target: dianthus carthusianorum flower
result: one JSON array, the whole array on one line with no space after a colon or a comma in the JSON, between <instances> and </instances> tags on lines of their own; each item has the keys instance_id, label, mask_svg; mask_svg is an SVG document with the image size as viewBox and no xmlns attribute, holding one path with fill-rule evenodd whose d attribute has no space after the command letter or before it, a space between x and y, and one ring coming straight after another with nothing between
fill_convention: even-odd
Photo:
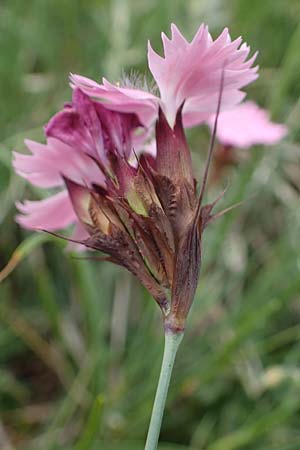
<instances>
[{"instance_id":1,"label":"dianthus carthusianorum flower","mask_svg":"<svg viewBox=\"0 0 300 450\"><path fill-rule=\"evenodd\" d=\"M202 205L208 165L198 195L192 167L191 156L183 128L205 121L219 108L226 109L234 106L243 99L242 88L257 77L257 68L252 67L255 56L247 60L250 48L239 38L232 41L226 28L214 42L206 26L202 25L191 42L187 42L176 27L172 24L172 36L170 40L163 34L164 57L158 56L149 44L148 56L149 66L160 92L160 97L135 87L121 87L105 81L100 85L93 81L77 75L72 75L73 101L52 118L45 128L47 144L25 141L32 155L15 153L14 165L17 172L33 184L45 188L51 187L60 188L59 192L45 200L18 203L21 214L16 218L23 227L53 231L75 223L76 228L72 239L88 248L103 252L109 261L125 267L138 278L154 297L162 310L166 329L182 331L196 290L201 258L201 240L204 229L214 217L212 213L213 204ZM136 152L152 130L155 135L157 153L155 157L144 154L138 159Z\"/></svg>"},{"instance_id":2,"label":"dianthus carthusianorum flower","mask_svg":"<svg viewBox=\"0 0 300 450\"><path fill-rule=\"evenodd\" d=\"M185 127L193 126L206 120L211 114L216 113L221 74L224 68L224 84L221 109L228 109L242 101L245 96L241 89L257 78L257 67L252 67L257 54L248 59L250 49L240 36L233 42L226 27L217 39L213 40L206 25L201 25L190 43L182 35L176 26L171 24L171 40L162 32L164 57L159 56L148 43L148 65L159 89L160 98L150 93L140 89L116 86L104 79L102 84L78 75L71 75L72 86L77 86L85 93L106 102L107 107L113 110L125 112L135 112L144 126L148 127L157 119L158 107L162 109L171 127L173 127L177 112L183 103L183 123Z\"/></svg>"}]
</instances>

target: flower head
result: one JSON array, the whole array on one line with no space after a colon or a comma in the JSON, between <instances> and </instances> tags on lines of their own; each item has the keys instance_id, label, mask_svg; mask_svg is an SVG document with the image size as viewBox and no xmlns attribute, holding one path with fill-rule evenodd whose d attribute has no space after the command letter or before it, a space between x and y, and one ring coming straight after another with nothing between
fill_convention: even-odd
<instances>
[{"instance_id":1,"label":"flower head","mask_svg":"<svg viewBox=\"0 0 300 450\"><path fill-rule=\"evenodd\" d=\"M149 92L139 89L116 86L103 79L103 85L87 78L76 75L71 75L71 84L80 88L87 94L106 102L108 107L114 110L136 113L144 126L148 127L157 119L159 107L162 109L171 127L174 125L177 111L184 102L183 119L184 126L193 126L204 121L216 110L222 70L225 70L224 89L221 108L225 109L233 107L243 99L245 94L240 90L257 78L257 67L252 67L256 54L247 60L250 50L240 37L233 41L226 28L214 42L206 25L202 24L190 43L185 39L176 26L172 23L171 30L171 39L162 33L164 57L159 56L148 43L148 62L150 70L156 82L160 92L160 98Z\"/></svg>"},{"instance_id":2,"label":"flower head","mask_svg":"<svg viewBox=\"0 0 300 450\"><path fill-rule=\"evenodd\" d=\"M231 110L222 112L219 117L218 121L217 138L220 143L226 146L230 146L240 148L248 148L255 145L272 145L277 143L286 136L288 130L285 125L272 122L267 111L261 108L252 101L246 101ZM208 123L211 128L213 128L215 117L214 115L209 118Z\"/></svg>"},{"instance_id":3,"label":"flower head","mask_svg":"<svg viewBox=\"0 0 300 450\"><path fill-rule=\"evenodd\" d=\"M83 186L90 187L95 183L103 185L105 177L99 170L100 165L110 171L113 155L118 155L125 159L129 157L136 142L140 141L140 136L136 134L140 127L137 117L132 114L119 114L105 108L98 102L93 101L78 89L73 91L73 99L71 104L66 104L63 110L55 115L44 128L47 140L46 144L42 144L28 140L24 140L32 155L21 154L14 151L14 166L17 173L37 187L61 189L60 191L47 199L39 201L26 201L17 205L22 214L17 216L17 221L26 228L35 229L57 230L74 223L76 224L76 236L87 236L80 225L65 187L64 179L68 179Z\"/></svg>"},{"instance_id":4,"label":"flower head","mask_svg":"<svg viewBox=\"0 0 300 450\"><path fill-rule=\"evenodd\" d=\"M107 260L124 267L137 277L153 296L162 310L166 329L182 331L196 291L201 261L201 242L204 229L216 216L212 211L217 201L203 206L203 196L214 143L212 138L199 196L193 173L191 155L185 136L183 119L189 124L199 121L216 110L218 115L223 104L227 106L234 104L241 99L240 88L256 78L256 69L251 69L252 60L245 62L250 50L243 45L239 50L241 39L232 42L226 29L214 43L205 26L201 26L192 42L188 43L173 25L172 39L168 40L163 34L165 58L161 58L149 46L149 65L160 90L161 98L142 90L117 87L105 82L101 86L90 80L76 76L72 77L74 90L72 102L50 120L45 129L47 144L26 141L32 155L15 154L14 167L19 174L37 186L60 188L59 192L45 200L17 204L20 211L17 220L23 227L52 231L76 223L76 231L70 241L104 253ZM138 160L135 150L149 137L149 125L153 120L155 124L156 155L143 154ZM132 153L136 158L136 163L132 164Z\"/></svg>"}]
</instances>

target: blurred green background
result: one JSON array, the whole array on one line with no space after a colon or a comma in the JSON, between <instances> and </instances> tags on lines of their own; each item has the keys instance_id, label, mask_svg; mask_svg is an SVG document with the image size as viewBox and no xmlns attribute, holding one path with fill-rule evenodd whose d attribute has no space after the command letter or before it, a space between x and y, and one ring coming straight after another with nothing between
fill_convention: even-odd
<instances>
[{"instance_id":1,"label":"blurred green background","mask_svg":"<svg viewBox=\"0 0 300 450\"><path fill-rule=\"evenodd\" d=\"M223 207L245 199L242 206L227 215L207 230L204 241L202 275L185 336L178 355L161 436L161 450L300 450L300 197L300 0L105 0L0 0L0 268L4 267L18 246L0 287L0 448L4 450L20 449L35 450L142 450L152 405L162 355L163 337L160 314L154 302L130 275L107 263L77 259L64 251L65 244L57 239L21 230L14 222L16 200L41 197L46 194L26 185L11 169L11 149L24 150L23 137L42 139L42 127L71 95L68 85L68 72L78 73L98 79L103 76L115 81L132 68L146 72L146 44L148 38L161 51L160 31L169 32L170 23L175 22L190 39L202 21L207 22L214 37L228 25L234 38L241 34L254 50L259 49L260 79L247 90L251 98L270 109L273 119L289 124L290 133L283 143L273 148L257 148L239 153L238 163L225 169L209 191L210 199L230 180ZM208 141L208 130L196 129L188 134L194 152L195 170L200 177Z\"/></svg>"}]
</instances>

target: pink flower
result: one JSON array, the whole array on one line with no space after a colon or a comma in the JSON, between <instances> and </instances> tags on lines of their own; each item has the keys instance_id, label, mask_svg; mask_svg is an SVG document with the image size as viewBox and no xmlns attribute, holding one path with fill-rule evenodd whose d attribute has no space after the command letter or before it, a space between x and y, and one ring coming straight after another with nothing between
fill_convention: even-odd
<instances>
[{"instance_id":1,"label":"pink flower","mask_svg":"<svg viewBox=\"0 0 300 450\"><path fill-rule=\"evenodd\" d=\"M51 119L45 128L47 143L43 144L28 140L24 141L32 155L21 154L14 151L14 168L18 174L38 187L59 189L58 193L44 200L38 201L28 201L16 204L21 213L17 216L17 220L24 228L54 230L64 228L72 224L76 224L76 237L82 238L88 235L79 224L69 196L65 187L65 178L86 187L90 187L95 183L104 184L104 175L99 166L109 169L113 155L117 155L125 159L129 157L136 138L134 132L140 127L136 116L132 114L120 114L107 109L98 102L93 101L78 89L73 91L73 101ZM140 137L136 137L138 142Z\"/></svg>"},{"instance_id":2,"label":"pink flower","mask_svg":"<svg viewBox=\"0 0 300 450\"><path fill-rule=\"evenodd\" d=\"M148 54L149 66L160 92L160 98L142 89L115 86L104 80L102 85L82 77L72 75L73 91L72 103L68 104L50 120L45 128L46 144L25 141L32 155L14 154L14 167L19 174L38 187L55 189L55 194L41 201L26 201L17 205L20 212L16 219L24 227L51 231L75 224L72 242L104 253L107 260L124 267L137 277L153 296L162 310L166 330L182 331L195 294L200 270L202 235L207 226L222 213L213 214L213 209L221 195L215 202L202 205L213 148L210 148L199 194L193 172L191 154L184 131L184 125L189 126L207 119L222 106L226 108L232 107L244 97L240 89L255 79L257 68L251 68L256 55L246 62L250 49L238 39L232 42L226 29L214 42L206 26L202 24L191 43L187 42L176 27L172 24L172 39L163 36L164 58L155 53L149 44ZM147 150L138 159L136 155L141 148ZM155 142L150 143L155 133Z\"/></svg>"},{"instance_id":3,"label":"pink flower","mask_svg":"<svg viewBox=\"0 0 300 450\"><path fill-rule=\"evenodd\" d=\"M262 144L263 145L272 145L277 143L286 136L288 130L285 125L272 122L267 111L261 108L252 101L246 101L233 109L221 113L218 120L217 138L221 144L241 148L248 148L254 145ZM212 130L215 118L214 115L209 118L208 123Z\"/></svg>"},{"instance_id":4,"label":"pink flower","mask_svg":"<svg viewBox=\"0 0 300 450\"><path fill-rule=\"evenodd\" d=\"M71 87L75 88L78 87L86 94L102 101L106 107L114 111L135 113L139 118L140 122L147 128L154 122L157 116L157 110L158 98L151 93L145 90L135 88L121 87L119 85L115 85L103 78L103 84L100 84L86 77L80 75L72 74L70 75L71 83Z\"/></svg>"},{"instance_id":5,"label":"pink flower","mask_svg":"<svg viewBox=\"0 0 300 450\"><path fill-rule=\"evenodd\" d=\"M183 115L184 126L193 126L204 121L216 110L222 70L225 69L224 88L222 99L222 109L230 108L242 101L245 95L240 89L253 81L257 78L257 67L252 67L257 54L247 60L250 50L240 37L232 41L226 28L214 42L206 25L202 24L191 42L186 41L176 26L172 23L171 30L172 34L170 39L163 33L162 37L164 50L164 57L159 56L148 44L148 61L149 67L160 91L160 98L147 91L140 89L116 86L103 79L103 85L87 78L76 75L71 75L71 85L79 87L87 94L106 102L107 107L113 110L136 113L144 126L149 127L157 118L159 105L163 111L172 127L178 110L184 102Z\"/></svg>"}]
</instances>

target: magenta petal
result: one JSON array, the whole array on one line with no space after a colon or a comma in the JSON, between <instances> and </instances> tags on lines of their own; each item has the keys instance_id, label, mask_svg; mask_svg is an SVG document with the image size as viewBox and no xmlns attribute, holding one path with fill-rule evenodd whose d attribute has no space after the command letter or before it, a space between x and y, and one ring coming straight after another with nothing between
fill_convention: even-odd
<instances>
[{"instance_id":1,"label":"magenta petal","mask_svg":"<svg viewBox=\"0 0 300 450\"><path fill-rule=\"evenodd\" d=\"M92 100L78 89L75 89L73 95L73 100L72 107L68 106L62 111L58 113L50 120L45 129L47 137L55 138L75 148L79 149L97 157L101 157L104 153L103 146L101 124L98 117Z\"/></svg>"},{"instance_id":2,"label":"magenta petal","mask_svg":"<svg viewBox=\"0 0 300 450\"><path fill-rule=\"evenodd\" d=\"M95 108L101 121L105 151L106 156L109 160L109 155L110 153L122 155L128 158L132 150L133 142L134 138L133 134L140 126L140 122L135 114L126 113L120 114L114 111L109 110L99 103L95 103ZM142 131L141 133L142 137L147 135ZM139 141L138 136L135 141Z\"/></svg>"},{"instance_id":3,"label":"magenta petal","mask_svg":"<svg viewBox=\"0 0 300 450\"><path fill-rule=\"evenodd\" d=\"M17 203L17 207L22 214L17 215L16 220L19 224L26 228L35 229L55 230L64 228L77 221L77 219L68 195L68 191L64 190L46 199L38 201L24 201L24 203Z\"/></svg>"},{"instance_id":4,"label":"magenta petal","mask_svg":"<svg viewBox=\"0 0 300 450\"><path fill-rule=\"evenodd\" d=\"M64 143L77 150L89 154L95 158L101 160L104 164L108 163L110 153L118 153L129 157L132 148L135 132L141 125L136 115L129 113L118 113L107 108L99 102L93 101L84 93L80 89L76 88L73 93L73 98L72 107L68 106L62 111L57 114L51 119L46 128L46 133L48 137L54 138ZM136 138L137 142L141 139Z\"/></svg>"},{"instance_id":5,"label":"magenta petal","mask_svg":"<svg viewBox=\"0 0 300 450\"><path fill-rule=\"evenodd\" d=\"M104 146L102 132L101 122L96 110L96 102L91 101L90 98L79 89L74 89L73 95L72 102L76 110L80 116L83 120L85 128L89 133L92 139L93 145L96 151L96 153L100 158L103 154L104 150Z\"/></svg>"}]
</instances>

